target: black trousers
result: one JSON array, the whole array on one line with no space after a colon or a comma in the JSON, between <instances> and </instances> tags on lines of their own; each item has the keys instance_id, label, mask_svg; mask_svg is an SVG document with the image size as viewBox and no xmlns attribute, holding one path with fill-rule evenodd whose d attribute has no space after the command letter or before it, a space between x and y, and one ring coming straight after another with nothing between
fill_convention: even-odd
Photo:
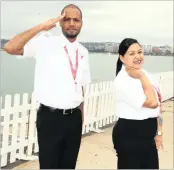
<instances>
[{"instance_id":1,"label":"black trousers","mask_svg":"<svg viewBox=\"0 0 174 170\"><path fill-rule=\"evenodd\" d=\"M37 116L37 120L36 122L38 138L39 153L39 157L40 169L75 169L77 159L81 141L82 127L82 117L81 110L78 108L74 110L72 114L65 115L61 113L57 110L59 109L53 110L52 110L48 107L41 104L40 108L38 109Z\"/></svg>"},{"instance_id":2,"label":"black trousers","mask_svg":"<svg viewBox=\"0 0 174 170\"><path fill-rule=\"evenodd\" d=\"M157 128L157 118L151 118L144 120L129 120L120 118L114 126L112 136L114 147L116 151L118 159L117 166L118 169L159 169L158 154L155 143L154 138L156 134Z\"/></svg>"}]
</instances>

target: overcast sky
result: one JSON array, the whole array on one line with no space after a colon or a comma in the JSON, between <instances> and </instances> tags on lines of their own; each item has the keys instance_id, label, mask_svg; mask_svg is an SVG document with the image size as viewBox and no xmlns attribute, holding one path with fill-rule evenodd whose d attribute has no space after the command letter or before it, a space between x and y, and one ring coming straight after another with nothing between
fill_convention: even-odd
<instances>
[{"instance_id":1,"label":"overcast sky","mask_svg":"<svg viewBox=\"0 0 174 170\"><path fill-rule=\"evenodd\" d=\"M80 41L110 41L119 42L126 37L130 37L138 39L142 44L162 45L169 44L169 45L173 44L173 1L140 1L142 2L134 1L79 1L57 1L59 2L51 1L23 1L25 2L18 1L12 2L9 1L5 2L3 1L1 5L1 38L10 38L15 35L26 30L50 18L54 17L59 16L60 12L64 6L70 3L73 3L77 5L81 8L83 15L84 24L79 38ZM54 35L58 35L61 31L60 27L56 27L50 32Z\"/></svg>"}]
</instances>

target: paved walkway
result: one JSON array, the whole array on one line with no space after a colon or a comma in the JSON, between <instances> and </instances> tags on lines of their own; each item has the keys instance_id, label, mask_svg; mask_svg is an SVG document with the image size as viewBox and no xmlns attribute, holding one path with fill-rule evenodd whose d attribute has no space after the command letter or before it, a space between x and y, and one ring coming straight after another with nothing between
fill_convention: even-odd
<instances>
[{"instance_id":1,"label":"paved walkway","mask_svg":"<svg viewBox=\"0 0 174 170\"><path fill-rule=\"evenodd\" d=\"M112 139L111 137L112 131L112 127L110 127L105 129L104 133L97 134L95 133L89 136L83 137L82 139L82 143L80 151L76 168L79 169L116 169L117 159L115 155L115 151L113 149ZM173 163L173 117L174 109L173 111L174 102L172 101L168 101L163 104L164 106L164 111L163 115L164 119L164 150L159 151L160 169L172 169L174 168ZM38 169L38 161L32 161L20 165L14 168L15 169Z\"/></svg>"}]
</instances>

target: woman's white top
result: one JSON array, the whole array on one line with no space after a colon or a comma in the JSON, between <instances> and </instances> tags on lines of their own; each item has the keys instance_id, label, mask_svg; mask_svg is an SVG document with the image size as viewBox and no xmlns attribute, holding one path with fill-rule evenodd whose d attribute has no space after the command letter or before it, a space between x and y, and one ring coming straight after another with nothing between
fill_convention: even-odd
<instances>
[{"instance_id":1,"label":"woman's white top","mask_svg":"<svg viewBox=\"0 0 174 170\"><path fill-rule=\"evenodd\" d=\"M116 114L118 118L132 119L137 120L141 120L155 117L159 117L158 116L160 112L160 107L154 109L143 107L143 105L146 99L142 85L139 79L131 78L133 77L129 76L125 69L125 67L123 64L122 68L116 77L114 81L114 85L116 94ZM151 75L144 70L143 70L147 76L148 76L150 81L151 81L153 86L157 86L156 85L153 81ZM155 89L154 90L157 97L157 93Z\"/></svg>"}]
</instances>

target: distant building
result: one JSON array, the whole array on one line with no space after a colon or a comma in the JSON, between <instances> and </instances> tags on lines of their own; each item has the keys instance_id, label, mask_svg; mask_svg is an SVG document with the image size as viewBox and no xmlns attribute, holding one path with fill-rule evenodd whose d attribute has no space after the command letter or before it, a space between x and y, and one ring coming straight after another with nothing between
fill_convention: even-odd
<instances>
[{"instance_id":1,"label":"distant building","mask_svg":"<svg viewBox=\"0 0 174 170\"><path fill-rule=\"evenodd\" d=\"M119 43L114 43L114 50L113 48L114 53L118 53L119 47Z\"/></svg>"},{"instance_id":2,"label":"distant building","mask_svg":"<svg viewBox=\"0 0 174 170\"><path fill-rule=\"evenodd\" d=\"M113 53L114 49L114 43L112 42L109 42L105 43L105 51L108 52Z\"/></svg>"},{"instance_id":3,"label":"distant building","mask_svg":"<svg viewBox=\"0 0 174 170\"><path fill-rule=\"evenodd\" d=\"M105 52L105 43L96 42L95 44L94 42L94 47L96 52Z\"/></svg>"},{"instance_id":4,"label":"distant building","mask_svg":"<svg viewBox=\"0 0 174 170\"><path fill-rule=\"evenodd\" d=\"M105 45L105 52L114 53L118 53L119 45L119 43L110 42L106 42Z\"/></svg>"},{"instance_id":5,"label":"distant building","mask_svg":"<svg viewBox=\"0 0 174 170\"><path fill-rule=\"evenodd\" d=\"M152 46L150 45L143 45L143 49L145 54L151 54L152 52Z\"/></svg>"},{"instance_id":6,"label":"distant building","mask_svg":"<svg viewBox=\"0 0 174 170\"><path fill-rule=\"evenodd\" d=\"M173 55L174 51L174 47L173 49L174 45L170 45L170 51Z\"/></svg>"},{"instance_id":7,"label":"distant building","mask_svg":"<svg viewBox=\"0 0 174 170\"><path fill-rule=\"evenodd\" d=\"M167 45L163 46L160 46L159 48L161 51L161 55L171 55L171 47Z\"/></svg>"},{"instance_id":8,"label":"distant building","mask_svg":"<svg viewBox=\"0 0 174 170\"><path fill-rule=\"evenodd\" d=\"M171 55L172 53L171 46L167 45L164 46L165 50L165 53L163 54L167 55Z\"/></svg>"},{"instance_id":9,"label":"distant building","mask_svg":"<svg viewBox=\"0 0 174 170\"><path fill-rule=\"evenodd\" d=\"M0 45L0 49L2 49L4 45L8 40L4 39L1 39Z\"/></svg>"},{"instance_id":10,"label":"distant building","mask_svg":"<svg viewBox=\"0 0 174 170\"><path fill-rule=\"evenodd\" d=\"M154 46L152 49L152 53L155 55L161 55L162 53L162 49L161 51L160 47L158 47Z\"/></svg>"},{"instance_id":11,"label":"distant building","mask_svg":"<svg viewBox=\"0 0 174 170\"><path fill-rule=\"evenodd\" d=\"M105 43L103 42L81 42L81 44L85 46L88 50L88 51L93 52L105 52Z\"/></svg>"}]
</instances>

